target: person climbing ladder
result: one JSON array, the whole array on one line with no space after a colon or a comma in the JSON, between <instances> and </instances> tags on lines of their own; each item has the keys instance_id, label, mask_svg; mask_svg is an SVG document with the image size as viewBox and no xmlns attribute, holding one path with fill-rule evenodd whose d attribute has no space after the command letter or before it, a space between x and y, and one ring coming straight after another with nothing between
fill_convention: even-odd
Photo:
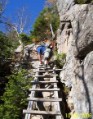
<instances>
[{"instance_id":1,"label":"person climbing ladder","mask_svg":"<svg viewBox=\"0 0 93 119\"><path fill-rule=\"evenodd\" d=\"M52 48L53 48L51 44L51 42L46 42L45 44L41 45L36 45L34 48L34 49L38 54L38 58L40 62L40 64L42 64L44 59L44 63L46 67L47 66L52 55Z\"/></svg>"}]
</instances>

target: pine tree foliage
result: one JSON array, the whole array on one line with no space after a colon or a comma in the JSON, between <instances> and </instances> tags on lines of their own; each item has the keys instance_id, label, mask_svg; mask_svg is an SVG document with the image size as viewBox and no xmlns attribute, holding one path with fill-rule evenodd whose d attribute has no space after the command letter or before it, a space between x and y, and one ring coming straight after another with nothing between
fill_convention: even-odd
<instances>
[{"instance_id":1,"label":"pine tree foliage","mask_svg":"<svg viewBox=\"0 0 93 119\"><path fill-rule=\"evenodd\" d=\"M12 58L13 58L14 51L16 48L18 44L18 41L13 39L14 38L9 39L11 38L9 37L5 34L2 32L0 32L0 76L5 76L10 73L10 68L9 67L10 63L11 63L9 59Z\"/></svg>"},{"instance_id":2,"label":"pine tree foliage","mask_svg":"<svg viewBox=\"0 0 93 119\"><path fill-rule=\"evenodd\" d=\"M78 4L82 4L91 3L93 0L76 0L74 1Z\"/></svg>"},{"instance_id":3,"label":"pine tree foliage","mask_svg":"<svg viewBox=\"0 0 93 119\"><path fill-rule=\"evenodd\" d=\"M22 109L25 108L26 104L27 104L26 99L28 95L28 88L31 87L30 84L31 79L26 79L25 76L26 74L27 76L27 72L25 70L21 70L16 72L15 72L10 76L8 77L9 81L6 86L4 95L2 97L3 104L0 107L0 119L21 119L22 117Z\"/></svg>"},{"instance_id":4,"label":"pine tree foliage","mask_svg":"<svg viewBox=\"0 0 93 119\"><path fill-rule=\"evenodd\" d=\"M0 59L4 59L9 58L13 55L14 51L14 50L17 46L18 44L17 40L15 41L14 42L12 38L12 40L7 37L3 32L0 32Z\"/></svg>"},{"instance_id":5,"label":"pine tree foliage","mask_svg":"<svg viewBox=\"0 0 93 119\"><path fill-rule=\"evenodd\" d=\"M46 37L51 38L50 24L52 24L53 30L55 33L59 25L59 18L56 7L52 6L50 7L48 7L44 8L44 9L40 14L38 18L37 18L35 23L33 27L33 30L31 32L31 38L35 38L41 40L45 38Z\"/></svg>"},{"instance_id":6,"label":"pine tree foliage","mask_svg":"<svg viewBox=\"0 0 93 119\"><path fill-rule=\"evenodd\" d=\"M19 35L21 40L24 45L27 45L32 43L32 41L30 37L31 36L26 35L28 34L22 33Z\"/></svg>"}]
</instances>

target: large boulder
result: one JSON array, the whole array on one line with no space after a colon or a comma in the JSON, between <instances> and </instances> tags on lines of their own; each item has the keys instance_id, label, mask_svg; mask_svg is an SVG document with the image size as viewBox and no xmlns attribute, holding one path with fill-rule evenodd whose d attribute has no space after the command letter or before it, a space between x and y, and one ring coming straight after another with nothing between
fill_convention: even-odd
<instances>
[{"instance_id":1,"label":"large boulder","mask_svg":"<svg viewBox=\"0 0 93 119\"><path fill-rule=\"evenodd\" d=\"M91 52L87 55L87 56L84 61L84 70L83 77L84 75L83 83L86 93L87 103L89 111L93 116L93 51Z\"/></svg>"},{"instance_id":2,"label":"large boulder","mask_svg":"<svg viewBox=\"0 0 93 119\"><path fill-rule=\"evenodd\" d=\"M78 66L74 72L75 74L75 81L72 83L74 84L71 92L72 92L73 101L74 105L75 112L79 114L77 115L82 118L93 118L92 116L93 114L93 90L92 91L93 85L93 73L92 75L93 71L93 51L89 53L86 57L82 63L83 64L78 65Z\"/></svg>"},{"instance_id":3,"label":"large boulder","mask_svg":"<svg viewBox=\"0 0 93 119\"><path fill-rule=\"evenodd\" d=\"M63 35L64 29L63 29L62 28L64 24L66 24L68 21L71 22L73 32L74 42L75 48L74 53L75 57L83 59L87 54L88 53L93 50L93 13L92 15L93 9L93 5L88 4L85 4L81 5L75 5L70 8L70 10L68 10L65 14L61 14L60 16L61 24L61 28L59 29L62 29L61 32L62 37ZM64 40L65 38L66 37L62 38Z\"/></svg>"},{"instance_id":4,"label":"large boulder","mask_svg":"<svg viewBox=\"0 0 93 119\"><path fill-rule=\"evenodd\" d=\"M75 55L77 57L84 58L87 54L88 53L93 50L93 5L87 5L84 10L79 12L77 20L78 27L77 32L77 36L75 40L75 44L76 48Z\"/></svg>"},{"instance_id":5,"label":"large boulder","mask_svg":"<svg viewBox=\"0 0 93 119\"><path fill-rule=\"evenodd\" d=\"M92 91L93 83L93 51L88 54L85 58L83 62L82 60L82 63L74 57L73 52L73 46L71 46L67 54L67 61L64 67L62 72L60 74L61 82L65 84L66 86L71 88L71 92L70 90L69 94L67 98L67 102L69 106L73 105L74 108L72 109L70 106L71 112L71 119L74 119L75 117L75 116L79 119L87 118L91 118L93 114L93 101L92 103L93 97L93 89Z\"/></svg>"},{"instance_id":6,"label":"large boulder","mask_svg":"<svg viewBox=\"0 0 93 119\"><path fill-rule=\"evenodd\" d=\"M70 104L70 106L73 105L73 111L71 108L71 119L78 118L78 119L89 118L93 118L91 115L92 113L93 115L93 101L92 103L93 97L93 93L92 89L93 81L93 74L92 76L93 70L93 40L92 42L93 34L93 17L92 13L93 9L93 5L88 4L85 4L81 5L75 5L73 6L68 10L63 13L64 7L63 8L61 7L59 7L60 21L60 26L58 30L57 39L57 43L58 51L59 53L64 52L66 53L66 62L61 73L60 74L61 82L65 84L66 86L71 88L71 90L68 95L67 100L68 105L69 105L69 102L74 104ZM64 0L59 0L60 2L60 6L61 6L61 2Z\"/></svg>"},{"instance_id":7,"label":"large boulder","mask_svg":"<svg viewBox=\"0 0 93 119\"><path fill-rule=\"evenodd\" d=\"M74 5L62 18L61 16L61 21L66 20L64 21L70 20L72 25L73 33L75 49L74 55L79 58L83 59L87 54L88 53L93 50L93 39L92 41L93 37L93 17L92 13L93 9L93 5L85 4L83 5Z\"/></svg>"}]
</instances>

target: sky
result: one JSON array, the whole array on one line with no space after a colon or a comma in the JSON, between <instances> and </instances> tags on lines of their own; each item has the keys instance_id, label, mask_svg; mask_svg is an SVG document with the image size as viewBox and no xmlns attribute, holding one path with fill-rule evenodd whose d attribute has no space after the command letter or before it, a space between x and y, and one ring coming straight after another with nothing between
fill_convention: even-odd
<instances>
[{"instance_id":1,"label":"sky","mask_svg":"<svg viewBox=\"0 0 93 119\"><path fill-rule=\"evenodd\" d=\"M26 11L29 16L29 21L30 19L29 24L30 22L29 27L29 28L26 29L25 32L29 32L30 29L32 29L33 24L38 16L40 12L41 12L44 7L45 3L45 0L8 0L8 3L6 7L5 11L3 15L4 16L12 21L12 23L13 23L17 22L17 18L18 10L24 7L25 7ZM4 30L4 25L1 25L0 23L0 30Z\"/></svg>"}]
</instances>

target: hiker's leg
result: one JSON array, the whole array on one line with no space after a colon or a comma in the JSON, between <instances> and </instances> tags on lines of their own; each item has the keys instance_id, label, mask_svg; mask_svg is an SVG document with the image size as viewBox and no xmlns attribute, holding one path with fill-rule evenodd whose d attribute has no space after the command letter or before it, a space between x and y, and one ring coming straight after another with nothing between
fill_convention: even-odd
<instances>
[{"instance_id":1,"label":"hiker's leg","mask_svg":"<svg viewBox=\"0 0 93 119\"><path fill-rule=\"evenodd\" d=\"M41 54L38 54L38 58L40 62L41 64L42 62L42 58Z\"/></svg>"},{"instance_id":2,"label":"hiker's leg","mask_svg":"<svg viewBox=\"0 0 93 119\"><path fill-rule=\"evenodd\" d=\"M48 65L49 61L48 58L49 60L49 52L45 52L44 55L44 64L47 65Z\"/></svg>"}]
</instances>

